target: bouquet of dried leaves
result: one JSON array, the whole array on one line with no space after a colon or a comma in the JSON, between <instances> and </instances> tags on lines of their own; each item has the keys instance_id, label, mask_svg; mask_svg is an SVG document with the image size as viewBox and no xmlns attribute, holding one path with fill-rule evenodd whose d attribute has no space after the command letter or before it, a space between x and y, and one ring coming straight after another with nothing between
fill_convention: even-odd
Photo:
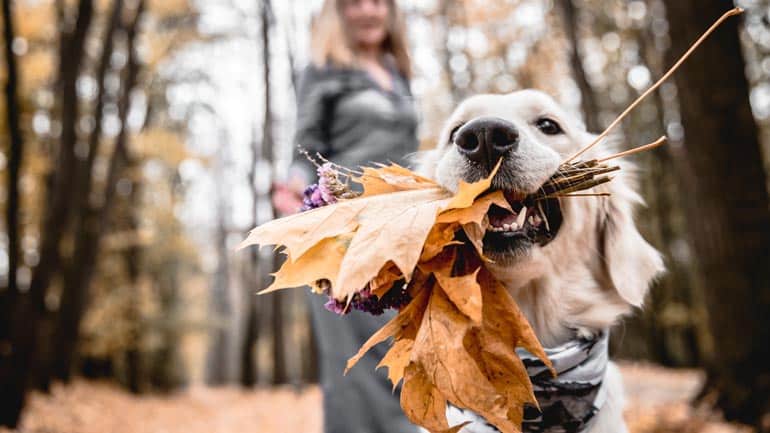
<instances>
[{"instance_id":1,"label":"bouquet of dried leaves","mask_svg":"<svg viewBox=\"0 0 770 433\"><path fill-rule=\"evenodd\" d=\"M398 308L398 315L372 336L348 362L349 370L371 347L392 337L392 346L381 361L395 387L402 381L401 405L410 420L434 433L459 431L464 425L449 426L445 414L447 403L476 412L504 433L520 432L525 404L537 405L526 369L515 351L521 347L551 366L535 334L509 293L487 270L488 259L483 256L483 235L489 227L488 213L492 205L513 211L504 192L489 190L495 171L487 178L474 183L461 182L455 195L431 180L397 165L366 167L359 173L327 162L319 167L319 183L307 189L302 213L275 220L254 229L240 246L277 244L287 257L271 286L260 293L309 285L315 292L329 296L328 309L343 315L353 308L378 314L388 308ZM623 112L595 141L565 161L553 177L535 194L518 198L528 207L556 198L602 194L580 192L612 180L608 174L619 169L606 163L610 160L659 146L665 139L602 159L583 161L577 159L607 136L639 103L661 85L722 21L743 11L737 7L720 18L665 75ZM361 184L363 193L353 193L350 182Z\"/></svg>"},{"instance_id":2,"label":"bouquet of dried leaves","mask_svg":"<svg viewBox=\"0 0 770 433\"><path fill-rule=\"evenodd\" d=\"M399 314L368 340L348 364L349 369L374 345L393 337L393 344L381 362L395 387L403 379L402 406L410 420L433 432L458 431L459 425L449 429L444 413L447 402L477 412L504 432L518 432L525 403L537 404L525 368L514 351L520 346L549 363L532 329L504 287L488 273L481 240L490 223L485 217L492 205L511 210L503 191L489 191L492 176L475 183L462 183L455 195L432 181L397 165L368 167L357 173L327 163L319 167L320 182L305 191L305 212L270 222L253 230L242 245L271 244L283 246L286 260L265 292L307 285L330 298L327 308L341 314L355 308L377 314L388 308L399 308ZM537 206L538 202L589 188L610 180L606 174L618 168L595 161L565 164L541 190L523 200ZM347 183L351 180L363 186L363 192L355 195Z\"/></svg>"}]
</instances>

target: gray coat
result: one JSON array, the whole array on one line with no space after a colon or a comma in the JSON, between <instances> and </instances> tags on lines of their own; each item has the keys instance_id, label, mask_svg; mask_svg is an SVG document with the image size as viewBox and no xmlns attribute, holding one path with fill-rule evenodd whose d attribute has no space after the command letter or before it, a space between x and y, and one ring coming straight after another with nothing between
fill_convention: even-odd
<instances>
[{"instance_id":1,"label":"gray coat","mask_svg":"<svg viewBox=\"0 0 770 433\"><path fill-rule=\"evenodd\" d=\"M384 91L365 71L333 68L318 68L310 66L304 72L300 82L298 106L297 144L313 155L317 152L333 162L351 168L374 162L386 163L390 161L405 164L404 156L417 150L416 128L417 120L407 80L391 69L394 80L393 92ZM324 309L325 298L310 294L309 298L313 330L318 343L321 384L324 398L324 433L413 433L418 430L404 416L399 403L398 391L394 393L383 368L375 372L376 366L387 350L387 346L382 344L372 350L344 377L343 372L347 359L355 354L365 341L395 315L393 311L377 317L355 311L342 318ZM315 168L302 156L297 156L295 166L309 184L316 181Z\"/></svg>"},{"instance_id":2,"label":"gray coat","mask_svg":"<svg viewBox=\"0 0 770 433\"><path fill-rule=\"evenodd\" d=\"M392 161L405 165L405 157L417 150L418 144L416 136L417 118L408 82L394 68L390 68L394 80L392 92L382 89L365 71L330 67L322 68L307 66L300 79L298 97L298 112L296 141L299 148L303 148L313 155L317 152L336 163L352 169L373 162L387 163ZM315 180L314 169L302 155L294 159L304 170L303 176L308 180Z\"/></svg>"}]
</instances>

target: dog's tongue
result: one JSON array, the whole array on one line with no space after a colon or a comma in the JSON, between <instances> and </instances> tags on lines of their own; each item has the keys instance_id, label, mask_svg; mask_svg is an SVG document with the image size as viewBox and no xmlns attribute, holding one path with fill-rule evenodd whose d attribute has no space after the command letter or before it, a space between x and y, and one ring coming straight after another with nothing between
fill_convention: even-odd
<instances>
[{"instance_id":1,"label":"dog's tongue","mask_svg":"<svg viewBox=\"0 0 770 433\"><path fill-rule=\"evenodd\" d=\"M505 224L510 224L516 221L517 215L508 211L504 209L493 205L488 214L490 224L495 227L501 227Z\"/></svg>"}]
</instances>

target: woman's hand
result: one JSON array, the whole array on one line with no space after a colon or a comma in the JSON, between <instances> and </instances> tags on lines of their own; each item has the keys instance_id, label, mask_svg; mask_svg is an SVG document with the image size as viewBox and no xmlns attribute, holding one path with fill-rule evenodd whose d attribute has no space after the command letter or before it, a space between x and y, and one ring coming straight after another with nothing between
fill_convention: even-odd
<instances>
[{"instance_id":1,"label":"woman's hand","mask_svg":"<svg viewBox=\"0 0 770 433\"><path fill-rule=\"evenodd\" d=\"M301 180L295 178L288 182L282 183L274 183L272 193L272 203L274 208L278 214L277 217L280 217L293 214L299 211L303 203L303 196L304 186Z\"/></svg>"}]
</instances>

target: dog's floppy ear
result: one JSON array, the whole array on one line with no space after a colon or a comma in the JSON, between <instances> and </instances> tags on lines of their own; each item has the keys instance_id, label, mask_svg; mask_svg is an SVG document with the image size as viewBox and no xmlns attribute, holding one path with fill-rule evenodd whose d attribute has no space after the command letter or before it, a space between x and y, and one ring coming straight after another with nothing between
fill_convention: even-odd
<instances>
[{"instance_id":1,"label":"dog's floppy ear","mask_svg":"<svg viewBox=\"0 0 770 433\"><path fill-rule=\"evenodd\" d=\"M606 201L606 206L603 210L604 216L601 223L601 245L606 269L609 279L620 296L631 305L638 307L642 305L650 283L665 270L662 258L658 251L645 240L638 230L633 220L633 206L642 202L640 197L619 177L612 182L610 187L612 196Z\"/></svg>"}]
</instances>

